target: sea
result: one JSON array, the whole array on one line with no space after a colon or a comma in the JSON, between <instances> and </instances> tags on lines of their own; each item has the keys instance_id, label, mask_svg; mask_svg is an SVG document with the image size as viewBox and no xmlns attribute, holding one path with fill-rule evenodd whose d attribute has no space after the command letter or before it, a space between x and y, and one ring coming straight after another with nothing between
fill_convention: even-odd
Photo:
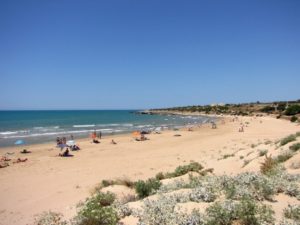
<instances>
[{"instance_id":1,"label":"sea","mask_svg":"<svg viewBox=\"0 0 300 225\"><path fill-rule=\"evenodd\" d=\"M23 140L25 145L38 143L55 142L56 137L66 137L68 140L71 135L75 138L88 138L93 131L101 132L103 136L127 133L134 131L159 131L165 129L176 129L197 124L208 123L216 119L210 117L200 116L165 115L151 115L138 113L138 110L31 110L24 111L0 111L0 147L13 146L17 140Z\"/></svg>"}]
</instances>

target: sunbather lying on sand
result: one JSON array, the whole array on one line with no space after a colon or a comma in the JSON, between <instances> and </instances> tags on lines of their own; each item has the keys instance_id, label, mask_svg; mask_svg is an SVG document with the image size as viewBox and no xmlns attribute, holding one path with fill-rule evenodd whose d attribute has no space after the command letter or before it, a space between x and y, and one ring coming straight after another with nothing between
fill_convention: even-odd
<instances>
[{"instance_id":1,"label":"sunbather lying on sand","mask_svg":"<svg viewBox=\"0 0 300 225\"><path fill-rule=\"evenodd\" d=\"M6 162L0 162L0 168L4 168L10 165Z\"/></svg>"},{"instance_id":2,"label":"sunbather lying on sand","mask_svg":"<svg viewBox=\"0 0 300 225\"><path fill-rule=\"evenodd\" d=\"M67 148L63 153L59 153L59 156L64 157L69 157L74 155L69 154L69 149Z\"/></svg>"},{"instance_id":3,"label":"sunbather lying on sand","mask_svg":"<svg viewBox=\"0 0 300 225\"><path fill-rule=\"evenodd\" d=\"M25 154L30 153L32 152L25 149L23 149L20 153Z\"/></svg>"},{"instance_id":4,"label":"sunbather lying on sand","mask_svg":"<svg viewBox=\"0 0 300 225\"><path fill-rule=\"evenodd\" d=\"M94 139L93 138L93 143L97 143L96 144L100 143L98 140Z\"/></svg>"},{"instance_id":5,"label":"sunbather lying on sand","mask_svg":"<svg viewBox=\"0 0 300 225\"><path fill-rule=\"evenodd\" d=\"M9 161L12 160L6 157L6 156L2 156L0 159L0 161Z\"/></svg>"},{"instance_id":6,"label":"sunbather lying on sand","mask_svg":"<svg viewBox=\"0 0 300 225\"><path fill-rule=\"evenodd\" d=\"M23 159L19 158L17 160L12 163L18 163L25 162L29 159L25 158Z\"/></svg>"}]
</instances>

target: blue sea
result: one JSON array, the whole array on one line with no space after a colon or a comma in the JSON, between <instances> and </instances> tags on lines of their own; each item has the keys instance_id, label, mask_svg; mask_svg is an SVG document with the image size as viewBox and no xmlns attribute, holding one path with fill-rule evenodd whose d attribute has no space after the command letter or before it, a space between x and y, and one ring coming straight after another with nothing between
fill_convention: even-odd
<instances>
[{"instance_id":1,"label":"blue sea","mask_svg":"<svg viewBox=\"0 0 300 225\"><path fill-rule=\"evenodd\" d=\"M72 135L76 138L81 138L88 137L91 132L96 131L101 131L104 136L123 133L127 133L138 130L152 131L156 129L171 129L180 128L184 126L195 124L207 123L215 119L209 117L199 116L159 115L152 115L138 114L133 110L61 110L57 111L53 110L45 110L35 111L0 111L0 147L9 146L13 146L16 140L22 139L27 144L41 143L53 141L54 142L57 136L63 137L64 136L68 138Z\"/></svg>"}]
</instances>

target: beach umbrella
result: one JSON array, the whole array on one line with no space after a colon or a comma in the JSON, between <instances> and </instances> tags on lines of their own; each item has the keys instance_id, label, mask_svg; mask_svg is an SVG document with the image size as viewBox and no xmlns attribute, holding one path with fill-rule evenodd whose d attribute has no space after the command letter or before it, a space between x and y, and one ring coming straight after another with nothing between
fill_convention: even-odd
<instances>
[{"instance_id":1,"label":"beach umbrella","mask_svg":"<svg viewBox=\"0 0 300 225\"><path fill-rule=\"evenodd\" d=\"M69 146L76 145L76 142L74 140L70 140L65 143Z\"/></svg>"},{"instance_id":2,"label":"beach umbrella","mask_svg":"<svg viewBox=\"0 0 300 225\"><path fill-rule=\"evenodd\" d=\"M163 129L161 127L157 127L153 130L159 132Z\"/></svg>"},{"instance_id":3,"label":"beach umbrella","mask_svg":"<svg viewBox=\"0 0 300 225\"><path fill-rule=\"evenodd\" d=\"M25 141L20 139L18 140L13 144L17 145L21 145L25 144Z\"/></svg>"}]
</instances>

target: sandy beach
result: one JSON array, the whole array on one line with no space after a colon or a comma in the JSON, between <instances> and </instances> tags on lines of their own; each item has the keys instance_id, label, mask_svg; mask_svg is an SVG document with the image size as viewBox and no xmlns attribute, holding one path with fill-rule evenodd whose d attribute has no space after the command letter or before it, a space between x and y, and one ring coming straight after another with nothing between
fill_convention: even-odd
<instances>
[{"instance_id":1,"label":"sandy beach","mask_svg":"<svg viewBox=\"0 0 300 225\"><path fill-rule=\"evenodd\" d=\"M254 160L243 168L243 161L240 156L251 156L251 152L258 144L260 149L268 149L270 154L277 155L274 146L263 144L268 141L274 142L287 135L300 131L299 125L284 120L280 120L269 117L239 117L238 121L232 122L232 117L226 117L223 123L221 119L217 125L217 129L211 129L210 123L189 131L185 129L177 131L164 131L160 134L150 134L147 141L136 142L130 134L102 138L100 144L94 144L88 139L76 140L82 150L71 152L74 157L57 157L59 150L54 143L33 145L25 147L33 153L27 154L19 154L20 148L2 148L0 152L1 156L8 152L15 152L8 157L13 160L19 158L28 158L27 162L12 164L5 168L0 168L0 225L13 224L17 225L32 224L35 215L47 210L58 211L64 214L65 218L71 218L76 213L76 204L88 197L95 186L105 179L128 178L133 181L151 177L160 172L172 171L179 165L187 164L192 160L200 163L206 168L214 168L214 174L235 174L246 171L258 171L261 159ZM218 160L226 154L235 154L235 156L224 160ZM238 132L241 121L245 124L244 132ZM116 146L110 143L112 138L116 141ZM299 173L299 169L291 172ZM182 136L173 136L178 133Z\"/></svg>"}]
</instances>

